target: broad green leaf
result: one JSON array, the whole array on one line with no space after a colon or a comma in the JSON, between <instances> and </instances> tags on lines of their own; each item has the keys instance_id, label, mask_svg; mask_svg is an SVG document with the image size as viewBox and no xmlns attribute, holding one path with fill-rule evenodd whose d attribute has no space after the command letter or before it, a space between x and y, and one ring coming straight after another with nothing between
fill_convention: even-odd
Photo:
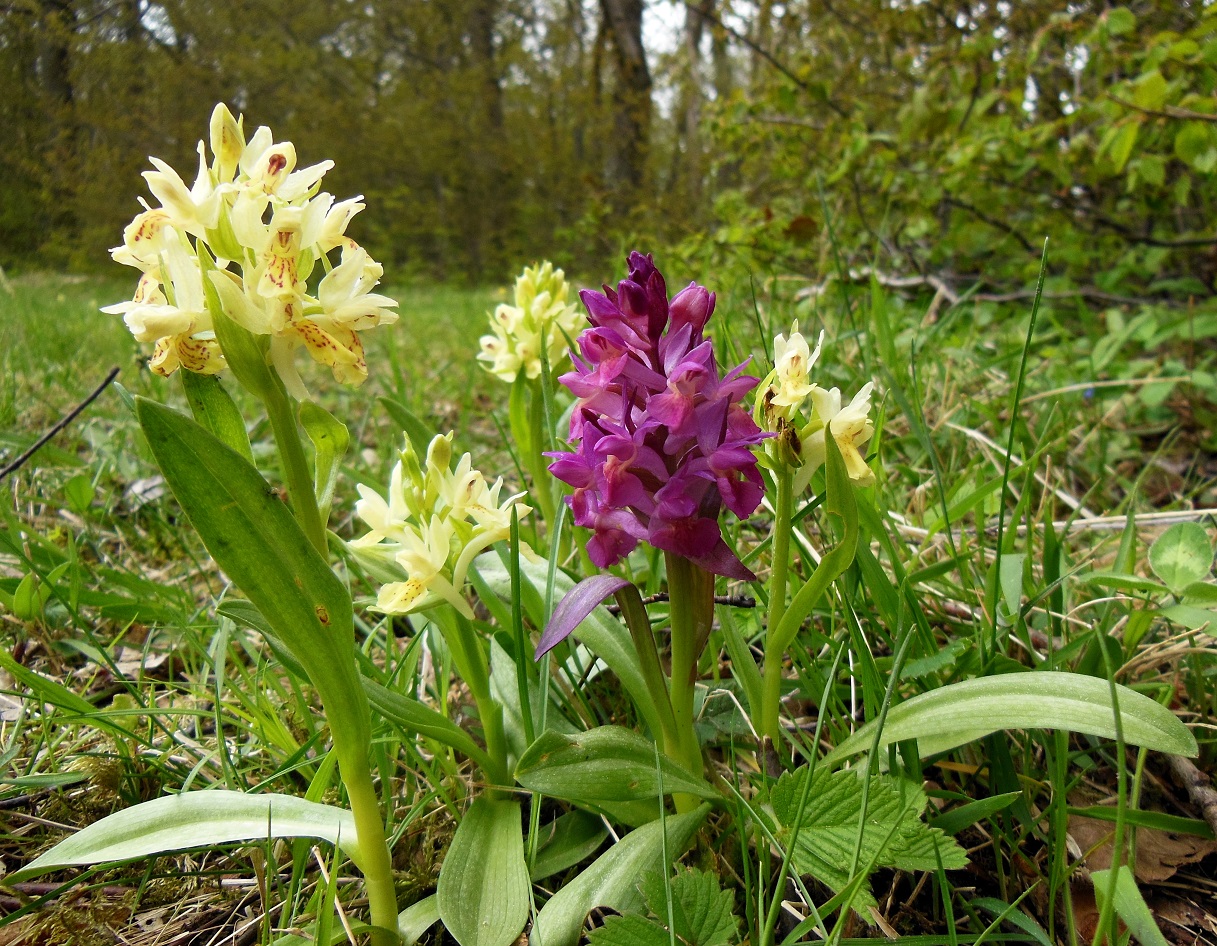
<instances>
[{"instance_id":1,"label":"broad green leaf","mask_svg":"<svg viewBox=\"0 0 1217 946\"><path fill-rule=\"evenodd\" d=\"M236 405L218 377L184 370L178 372L182 380L183 389L195 420L227 445L252 463L252 452L244 421Z\"/></svg>"},{"instance_id":2,"label":"broad green leaf","mask_svg":"<svg viewBox=\"0 0 1217 946\"><path fill-rule=\"evenodd\" d=\"M643 895L651 914L663 923L666 932L667 914L667 898L670 890L672 902L672 927L678 942L690 946L726 946L734 940L738 931L739 921L734 914L734 893L730 890L721 890L716 876L712 873L693 869L679 871L665 884L665 874L650 874L643 885Z\"/></svg>"},{"instance_id":3,"label":"broad green leaf","mask_svg":"<svg viewBox=\"0 0 1217 946\"><path fill-rule=\"evenodd\" d=\"M1136 25L1136 16L1126 7L1115 7L1105 12L1105 17L1109 33L1114 36L1122 35L1132 32Z\"/></svg>"},{"instance_id":4,"label":"broad green leaf","mask_svg":"<svg viewBox=\"0 0 1217 946\"><path fill-rule=\"evenodd\" d=\"M1155 541L1149 551L1149 563L1154 572L1174 593L1179 594L1190 585L1209 576L1213 561L1213 548L1207 530L1196 522L1181 522L1172 526Z\"/></svg>"},{"instance_id":5,"label":"broad green leaf","mask_svg":"<svg viewBox=\"0 0 1217 946\"><path fill-rule=\"evenodd\" d=\"M1156 613L1191 630L1203 630L1217 636L1217 611L1185 605L1175 605L1157 611Z\"/></svg>"},{"instance_id":6,"label":"broad green leaf","mask_svg":"<svg viewBox=\"0 0 1217 946\"><path fill-rule=\"evenodd\" d=\"M317 502L323 520L327 520L340 470L340 465L349 448L349 434L346 427L328 412L312 401L304 401L300 407L300 421L314 448L314 477Z\"/></svg>"},{"instance_id":7,"label":"broad green leaf","mask_svg":"<svg viewBox=\"0 0 1217 946\"><path fill-rule=\"evenodd\" d=\"M416 903L399 914L398 923L399 934L403 940L403 946L413 946L439 919L438 899L437 895L433 894Z\"/></svg>"},{"instance_id":8,"label":"broad green leaf","mask_svg":"<svg viewBox=\"0 0 1217 946\"><path fill-rule=\"evenodd\" d=\"M597 607L586 617L575 632L575 636L615 673L644 719L650 732L657 735L662 732L658 714L650 695L629 633L624 624L603 607ZM520 559L521 582L524 587L523 602L531 622L538 627L544 627L547 622L543 601L548 578L547 563L533 563ZM495 554L484 554L476 560L476 567L482 579L504 601L511 602L510 579L506 568ZM574 587L575 582L559 570L554 574L554 600L559 600Z\"/></svg>"},{"instance_id":9,"label":"broad green leaf","mask_svg":"<svg viewBox=\"0 0 1217 946\"><path fill-rule=\"evenodd\" d=\"M1154 69L1138 77L1133 84L1133 98L1136 105L1142 109L1153 110L1160 109L1165 102L1169 91L1166 80L1158 69Z\"/></svg>"},{"instance_id":10,"label":"broad green leaf","mask_svg":"<svg viewBox=\"0 0 1217 946\"><path fill-rule=\"evenodd\" d=\"M354 656L353 614L349 593L254 467L198 424L170 409L143 398L137 398L137 416L162 473L217 564L246 595L303 666L323 700L332 731L342 732L348 745L365 746L370 742L370 718Z\"/></svg>"},{"instance_id":11,"label":"broad green leaf","mask_svg":"<svg viewBox=\"0 0 1217 946\"><path fill-rule=\"evenodd\" d=\"M541 880L563 871L588 858L598 850L608 833L602 818L580 809L575 809L560 816L548 825L539 829L543 837L530 873L533 881Z\"/></svg>"},{"instance_id":12,"label":"broad green leaf","mask_svg":"<svg viewBox=\"0 0 1217 946\"><path fill-rule=\"evenodd\" d=\"M805 767L783 775L771 791L771 805L781 828L779 840L787 842L797 822L799 829L791 857L799 872L811 874L838 892L845 890L853 879L849 871L858 845L862 806L862 780L858 773L817 768L807 795L807 803L800 813L799 804L804 794L807 771ZM870 780L866 819L858 862L863 867L893 866L908 870L934 870L940 861L944 868L952 869L967 866L965 851L940 830L928 827L920 820L928 799L916 784L888 776L875 776ZM863 889L860 903L872 903L868 889Z\"/></svg>"},{"instance_id":13,"label":"broad green leaf","mask_svg":"<svg viewBox=\"0 0 1217 946\"><path fill-rule=\"evenodd\" d=\"M127 861L180 850L272 838L303 837L318 838L340 846L357 866L362 862L354 819L349 811L287 795L271 794L249 794L225 790L206 790L159 798L118 812L85 827L7 878L10 883L61 868Z\"/></svg>"},{"instance_id":14,"label":"broad green leaf","mask_svg":"<svg viewBox=\"0 0 1217 946\"><path fill-rule=\"evenodd\" d=\"M1123 865L1118 871L1113 899L1115 912L1129 929L1136 940L1144 946L1168 946L1168 942L1155 920L1152 912L1141 895L1131 869ZM1111 882L1111 869L1092 871L1092 879L1097 900L1101 906L1107 899Z\"/></svg>"},{"instance_id":15,"label":"broad green leaf","mask_svg":"<svg viewBox=\"0 0 1217 946\"><path fill-rule=\"evenodd\" d=\"M447 930L461 946L508 946L516 941L528 918L530 884L524 853L520 802L513 800L492 799L484 795L475 800L460 822L440 871L436 894L439 916Z\"/></svg>"},{"instance_id":16,"label":"broad green leaf","mask_svg":"<svg viewBox=\"0 0 1217 946\"><path fill-rule=\"evenodd\" d=\"M96 489L90 476L83 474L79 474L70 478L63 486L64 495L68 502L70 509L78 515L83 515L92 504L96 495Z\"/></svg>"},{"instance_id":17,"label":"broad green leaf","mask_svg":"<svg viewBox=\"0 0 1217 946\"><path fill-rule=\"evenodd\" d=\"M638 887L640 878L650 872L669 869L664 862L665 840L667 857L673 861L684 852L709 811L709 805L703 805L695 811L655 821L636 829L621 839L551 898L539 913L529 938L530 946L576 946L588 912L598 907L607 907L620 913L639 912L645 903Z\"/></svg>"},{"instance_id":18,"label":"broad green leaf","mask_svg":"<svg viewBox=\"0 0 1217 946\"><path fill-rule=\"evenodd\" d=\"M1174 148L1177 157L1198 172L1208 174L1217 168L1217 134L1204 121L1189 121L1184 123L1175 135Z\"/></svg>"},{"instance_id":19,"label":"broad green leaf","mask_svg":"<svg viewBox=\"0 0 1217 946\"><path fill-rule=\"evenodd\" d=\"M1184 591L1181 603L1187 606L1203 608L1217 608L1217 584L1205 581L1198 581L1188 586Z\"/></svg>"},{"instance_id":20,"label":"broad green leaf","mask_svg":"<svg viewBox=\"0 0 1217 946\"><path fill-rule=\"evenodd\" d=\"M658 797L661 789L659 779L662 774L662 793L685 793L716 800L722 796L700 777L686 771L662 754L657 772L654 743L633 731L622 727L604 726L571 737L550 731L543 734L528 748L517 764L515 778L524 787L545 795L578 802L626 801Z\"/></svg>"},{"instance_id":21,"label":"broad green leaf","mask_svg":"<svg viewBox=\"0 0 1217 946\"><path fill-rule=\"evenodd\" d=\"M1115 739L1114 714L1107 680L1081 674L1045 671L1001 675L968 680L923 693L890 708L880 738L880 746L917 738L922 756L939 753L1003 729L1060 729ZM1122 685L1117 687L1124 742L1168 753L1195 756L1198 751L1194 737L1183 723L1170 711L1153 700ZM870 721L828 754L825 761L832 764L870 748L875 736L875 723Z\"/></svg>"}]
</instances>

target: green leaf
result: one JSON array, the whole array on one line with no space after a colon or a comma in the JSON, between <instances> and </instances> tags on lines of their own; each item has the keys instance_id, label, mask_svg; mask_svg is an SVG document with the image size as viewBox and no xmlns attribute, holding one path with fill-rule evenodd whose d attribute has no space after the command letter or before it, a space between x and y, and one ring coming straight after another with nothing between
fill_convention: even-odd
<instances>
[{"instance_id":1,"label":"green leaf","mask_svg":"<svg viewBox=\"0 0 1217 946\"><path fill-rule=\"evenodd\" d=\"M1217 133L1204 121L1189 121L1184 124L1176 134L1174 141L1174 150L1178 158L1198 172L1206 175L1217 169Z\"/></svg>"},{"instance_id":2,"label":"green leaf","mask_svg":"<svg viewBox=\"0 0 1217 946\"><path fill-rule=\"evenodd\" d=\"M346 745L365 746L370 743L370 715L354 656L353 612L349 592L302 532L294 517L252 465L192 420L157 403L138 397L136 414L163 475L215 561L256 607L279 638L290 648L323 698L331 729L342 733Z\"/></svg>"},{"instance_id":3,"label":"green leaf","mask_svg":"<svg viewBox=\"0 0 1217 946\"><path fill-rule=\"evenodd\" d=\"M609 833L602 818L582 810L576 809L559 816L548 825L540 829L545 835L535 857L530 875L533 881L539 881L572 867L589 857L597 851Z\"/></svg>"},{"instance_id":4,"label":"green leaf","mask_svg":"<svg viewBox=\"0 0 1217 946\"><path fill-rule=\"evenodd\" d=\"M686 771L661 754L657 773L654 743L631 730L614 726L603 726L572 736L550 731L543 734L528 748L517 764L515 778L525 788L550 796L577 802L596 803L658 798L661 774L663 794L686 793L709 799L718 799L722 796L701 778Z\"/></svg>"},{"instance_id":5,"label":"green leaf","mask_svg":"<svg viewBox=\"0 0 1217 946\"><path fill-rule=\"evenodd\" d=\"M426 457L429 445L437 432L419 419L415 414L395 400L382 396L378 400L401 430L405 433L419 457Z\"/></svg>"},{"instance_id":6,"label":"green leaf","mask_svg":"<svg viewBox=\"0 0 1217 946\"><path fill-rule=\"evenodd\" d=\"M403 946L413 946L439 919L438 899L437 895L433 894L414 904L399 914L398 923L398 931L403 940Z\"/></svg>"},{"instance_id":7,"label":"green leaf","mask_svg":"<svg viewBox=\"0 0 1217 946\"><path fill-rule=\"evenodd\" d=\"M1060 729L1115 739L1114 715L1107 680L1081 674L1039 671L979 678L950 685L918 695L889 709L880 739L880 746L917 738L922 756L940 753L1002 729ZM1118 684L1118 699L1125 743L1169 753L1195 757L1198 751L1193 735L1172 712L1146 696ZM824 759L832 765L854 754L869 749L876 735L873 721L860 728Z\"/></svg>"},{"instance_id":8,"label":"green leaf","mask_svg":"<svg viewBox=\"0 0 1217 946\"><path fill-rule=\"evenodd\" d=\"M979 821L1007 808L1020 796L1020 792L1011 792L974 801L938 815L930 822L931 826L943 831L946 835L954 835Z\"/></svg>"},{"instance_id":9,"label":"green leaf","mask_svg":"<svg viewBox=\"0 0 1217 946\"><path fill-rule=\"evenodd\" d=\"M1169 590L1166 585L1152 580L1122 573L1096 571L1083 574L1078 576L1079 580L1102 587L1127 592L1165 593Z\"/></svg>"},{"instance_id":10,"label":"green leaf","mask_svg":"<svg viewBox=\"0 0 1217 946\"><path fill-rule=\"evenodd\" d=\"M186 849L271 838L313 837L339 845L358 867L362 861L354 820L349 811L287 795L271 794L249 794L225 790L206 790L159 798L118 812L87 826L64 840L20 870L7 876L9 884L63 867L122 862Z\"/></svg>"},{"instance_id":11,"label":"green leaf","mask_svg":"<svg viewBox=\"0 0 1217 946\"><path fill-rule=\"evenodd\" d=\"M1183 626L1191 630L1203 630L1217 636L1217 611L1185 605L1176 605L1159 610L1156 613L1167 619Z\"/></svg>"},{"instance_id":12,"label":"green leaf","mask_svg":"<svg viewBox=\"0 0 1217 946\"><path fill-rule=\"evenodd\" d=\"M1139 890L1131 869L1123 865L1117 874L1113 902L1115 911L1141 946L1169 946L1167 941ZM1097 900L1101 906L1105 904L1111 884L1111 869L1092 871L1092 879Z\"/></svg>"},{"instance_id":13,"label":"green leaf","mask_svg":"<svg viewBox=\"0 0 1217 946\"><path fill-rule=\"evenodd\" d=\"M1207 532L1203 526L1194 522L1181 522L1172 526L1153 543L1149 551L1149 562L1152 570L1174 593L1179 594L1190 585L1209 576L1213 561L1213 548Z\"/></svg>"},{"instance_id":14,"label":"green leaf","mask_svg":"<svg viewBox=\"0 0 1217 946\"><path fill-rule=\"evenodd\" d=\"M656 921L637 914L630 914L623 916L610 916L606 918L604 926L593 930L588 935L589 946L671 946L672 938L667 928Z\"/></svg>"},{"instance_id":15,"label":"green leaf","mask_svg":"<svg viewBox=\"0 0 1217 946\"><path fill-rule=\"evenodd\" d=\"M771 792L771 804L781 828L778 840L787 841L797 823L799 828L791 858L799 872L810 874L840 893L854 880L849 871L858 845L862 806L862 779L855 771L831 771L823 767L817 768L801 814L799 808L808 775L806 766L781 776ZM940 830L925 825L920 818L928 799L914 783L888 776L871 777L859 864L864 867L893 866L908 870L934 870L939 865L953 870L967 865L965 851ZM860 903L873 903L868 891L863 890Z\"/></svg>"},{"instance_id":16,"label":"green leaf","mask_svg":"<svg viewBox=\"0 0 1217 946\"><path fill-rule=\"evenodd\" d=\"M649 872L669 869L664 860L666 833L666 855L673 860L682 854L709 812L709 805L702 805L696 811L652 822L634 830L609 849L548 901L537 916L530 940L538 946L576 946L588 912L598 907L606 907L621 913L639 912L645 904L638 888L639 879Z\"/></svg>"},{"instance_id":17,"label":"green leaf","mask_svg":"<svg viewBox=\"0 0 1217 946\"><path fill-rule=\"evenodd\" d=\"M340 465L349 448L349 434L347 428L327 411L312 401L304 401L300 407L300 422L313 445L315 454L314 465L315 471L314 476L317 501L323 522L327 519L340 473Z\"/></svg>"},{"instance_id":18,"label":"green leaf","mask_svg":"<svg viewBox=\"0 0 1217 946\"><path fill-rule=\"evenodd\" d=\"M1139 118L1127 119L1116 127L1113 134L1105 141L1107 154L1111 162L1114 173L1118 174L1122 172L1134 148L1141 126Z\"/></svg>"},{"instance_id":19,"label":"green leaf","mask_svg":"<svg viewBox=\"0 0 1217 946\"><path fill-rule=\"evenodd\" d=\"M686 946L728 946L736 937L740 921L734 914L734 896L731 890L721 891L716 875L692 869L678 871L670 881L662 874L650 874L641 889L651 915L659 920L666 932L668 890L672 899L672 928L678 941Z\"/></svg>"},{"instance_id":20,"label":"green leaf","mask_svg":"<svg viewBox=\"0 0 1217 946\"><path fill-rule=\"evenodd\" d=\"M439 916L445 927L461 946L510 946L520 934L528 918L530 884L524 853L520 802L512 800L493 799L483 795L475 800L460 822L440 871L436 894Z\"/></svg>"},{"instance_id":21,"label":"green leaf","mask_svg":"<svg viewBox=\"0 0 1217 946\"><path fill-rule=\"evenodd\" d=\"M1133 84L1133 100L1138 107L1149 110L1158 110L1165 103L1168 92L1167 82L1159 70L1155 69L1138 77Z\"/></svg>"},{"instance_id":22,"label":"green leaf","mask_svg":"<svg viewBox=\"0 0 1217 946\"><path fill-rule=\"evenodd\" d=\"M179 372L188 404L196 421L228 446L252 463L252 451L243 418L231 397L219 379L213 375L204 375L185 370Z\"/></svg>"},{"instance_id":23,"label":"green leaf","mask_svg":"<svg viewBox=\"0 0 1217 946\"><path fill-rule=\"evenodd\" d=\"M1106 11L1105 17L1108 31L1112 36L1124 35L1133 31L1136 25L1136 17L1127 7L1117 7Z\"/></svg>"},{"instance_id":24,"label":"green leaf","mask_svg":"<svg viewBox=\"0 0 1217 946\"><path fill-rule=\"evenodd\" d=\"M79 474L72 477L64 483L63 488L64 495L71 510L78 515L82 515L89 509L96 495L96 489L90 476L83 474Z\"/></svg>"}]
</instances>

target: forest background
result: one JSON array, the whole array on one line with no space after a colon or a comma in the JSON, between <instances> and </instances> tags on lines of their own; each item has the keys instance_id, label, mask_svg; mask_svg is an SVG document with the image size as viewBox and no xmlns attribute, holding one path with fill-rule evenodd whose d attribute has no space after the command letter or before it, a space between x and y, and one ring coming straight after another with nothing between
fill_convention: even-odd
<instances>
[{"instance_id":1,"label":"forest background","mask_svg":"<svg viewBox=\"0 0 1217 946\"><path fill-rule=\"evenodd\" d=\"M1047 237L1049 284L1099 300L1195 300L1210 296L1217 276L1217 240L1211 219L1217 184L1217 8L1188 0L1155 0L1114 7L1094 0L1005 2L650 0L310 0L165 0L7 0L0 7L0 263L7 269L98 270L133 212L148 154L191 169L199 131L217 100L302 146L301 162L334 159L329 187L368 198L356 234L396 280L414 276L456 282L503 283L529 260L548 257L594 283L615 273L623 250L635 245L678 252L712 285L715 268L819 278L843 265L866 266L946 292L1019 293L1033 282Z\"/></svg>"}]
</instances>

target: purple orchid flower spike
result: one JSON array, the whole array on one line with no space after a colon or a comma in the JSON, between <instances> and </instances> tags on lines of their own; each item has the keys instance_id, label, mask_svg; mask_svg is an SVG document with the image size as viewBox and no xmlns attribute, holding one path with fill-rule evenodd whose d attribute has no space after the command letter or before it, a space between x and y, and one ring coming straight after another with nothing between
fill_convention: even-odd
<instances>
[{"instance_id":1,"label":"purple orchid flower spike","mask_svg":"<svg viewBox=\"0 0 1217 946\"><path fill-rule=\"evenodd\" d=\"M579 337L574 369L559 380L579 398L571 418L570 438L579 443L574 453L554 453L550 472L576 490L567 500L577 525L594 530L587 550L594 564L604 568L620 562L640 541L688 559L706 571L745 581L755 578L723 540L718 518L724 505L740 519L749 517L762 500L762 480L751 448L769 435L760 431L740 402L759 380L743 374L747 361L721 376L705 327L715 308L716 295L693 282L669 301L665 281L650 255L634 252L629 255L629 276L614 289L580 292L592 326Z\"/></svg>"}]
</instances>

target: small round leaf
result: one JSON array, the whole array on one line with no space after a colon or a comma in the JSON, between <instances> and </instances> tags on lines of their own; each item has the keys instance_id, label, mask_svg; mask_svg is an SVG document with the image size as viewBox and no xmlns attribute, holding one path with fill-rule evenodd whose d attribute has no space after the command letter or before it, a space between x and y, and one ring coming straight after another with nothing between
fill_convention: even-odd
<instances>
[{"instance_id":1,"label":"small round leaf","mask_svg":"<svg viewBox=\"0 0 1217 946\"><path fill-rule=\"evenodd\" d=\"M1152 570L1172 591L1177 593L1208 576L1213 562L1213 548L1207 532L1200 524L1192 522L1176 523L1159 537L1150 548L1149 559Z\"/></svg>"}]
</instances>

